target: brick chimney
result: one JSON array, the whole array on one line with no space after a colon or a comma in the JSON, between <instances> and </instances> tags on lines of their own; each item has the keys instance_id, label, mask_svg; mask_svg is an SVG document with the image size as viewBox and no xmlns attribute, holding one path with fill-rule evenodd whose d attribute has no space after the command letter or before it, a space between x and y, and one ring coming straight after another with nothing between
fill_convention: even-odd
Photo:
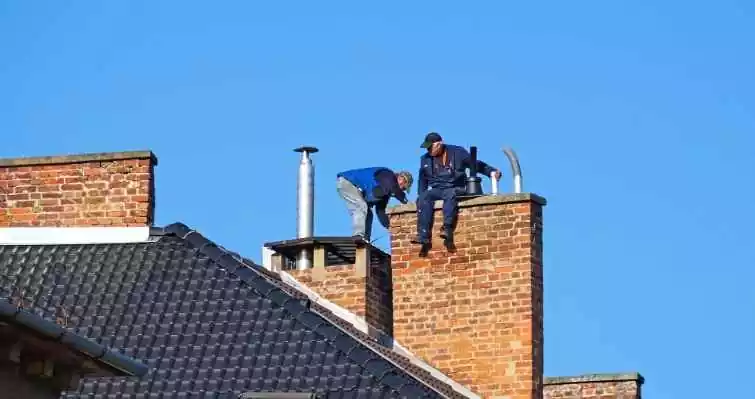
<instances>
[{"instance_id":1,"label":"brick chimney","mask_svg":"<svg viewBox=\"0 0 755 399\"><path fill-rule=\"evenodd\" d=\"M412 203L390 209L392 260L394 337L401 345L426 362L483 397L519 399L542 398L543 362L542 208L546 203L544 199L533 194L509 194L477 197L460 202L458 224L455 237L457 253L448 253L437 233L442 220L441 202L436 203L433 248L427 258L418 257L419 247L409 242L416 233L416 206Z\"/></svg>"},{"instance_id":2,"label":"brick chimney","mask_svg":"<svg viewBox=\"0 0 755 399\"><path fill-rule=\"evenodd\" d=\"M157 159L151 151L135 151L59 156L0 159L0 227L43 226L73 227L86 226L151 226L154 220L154 168L157 164Z\"/></svg>"},{"instance_id":3,"label":"brick chimney","mask_svg":"<svg viewBox=\"0 0 755 399\"><path fill-rule=\"evenodd\" d=\"M393 301L391 285L390 255L368 243L356 242L349 237L314 237L266 243L265 246L276 254L272 256L270 268L279 273L292 284L296 285L299 289L324 299L346 310L362 320L357 320L346 314L338 314L343 318L362 324L363 330L375 338L389 340L393 331ZM314 255L313 267L302 269L296 267L296 256L302 248L311 249Z\"/></svg>"}]
</instances>

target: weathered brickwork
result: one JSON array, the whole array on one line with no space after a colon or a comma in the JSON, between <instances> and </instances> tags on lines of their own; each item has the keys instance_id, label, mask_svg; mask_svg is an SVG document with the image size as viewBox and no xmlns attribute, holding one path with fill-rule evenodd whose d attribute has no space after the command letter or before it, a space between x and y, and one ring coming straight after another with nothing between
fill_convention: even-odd
<instances>
[{"instance_id":1,"label":"weathered brickwork","mask_svg":"<svg viewBox=\"0 0 755 399\"><path fill-rule=\"evenodd\" d=\"M631 374L611 374L589 375L574 377L564 377L546 378L544 382L544 399L641 399L641 386L644 381L643 377L635 372Z\"/></svg>"},{"instance_id":2,"label":"weathered brickwork","mask_svg":"<svg viewBox=\"0 0 755 399\"><path fill-rule=\"evenodd\" d=\"M0 227L19 226L130 226L151 225L154 219L154 167L158 161L150 151L144 151L51 157L4 159L0 160Z\"/></svg>"},{"instance_id":3,"label":"weathered brickwork","mask_svg":"<svg viewBox=\"0 0 755 399\"><path fill-rule=\"evenodd\" d=\"M393 304L390 269L384 265L372 265L368 268L367 277L358 277L354 265L327 266L324 279L316 281L312 280L312 269L286 271L300 282L326 299L364 318L369 325L390 336L393 332Z\"/></svg>"},{"instance_id":4,"label":"weathered brickwork","mask_svg":"<svg viewBox=\"0 0 755 399\"><path fill-rule=\"evenodd\" d=\"M542 394L543 346L542 205L546 204L542 198L532 195L490 196L469 200L461 204L456 235L457 253L448 253L436 233L430 255L426 258L418 257L418 245L409 242L416 233L416 212L413 204L396 207L390 210L394 306L394 336L402 345L427 362L484 397L539 398ZM442 213L437 203L435 214L435 231L441 226Z\"/></svg>"}]
</instances>

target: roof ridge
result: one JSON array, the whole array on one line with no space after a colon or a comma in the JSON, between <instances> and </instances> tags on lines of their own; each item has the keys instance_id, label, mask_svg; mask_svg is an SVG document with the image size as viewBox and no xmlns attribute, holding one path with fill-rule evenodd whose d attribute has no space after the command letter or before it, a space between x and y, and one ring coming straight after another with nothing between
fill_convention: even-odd
<instances>
[{"instance_id":1,"label":"roof ridge","mask_svg":"<svg viewBox=\"0 0 755 399\"><path fill-rule=\"evenodd\" d=\"M183 223L177 222L155 231L162 235L173 235L185 241L226 271L263 294L267 298L290 312L297 320L317 333L329 339L335 347L342 351L351 359L369 371L382 383L402 394L408 390L411 397L422 397L418 389L398 378L383 378L391 372L384 371L379 363L384 362L406 373L420 386L445 398L468 398L421 368L411 363L409 359L384 347L326 308L310 299L307 295L284 283L278 275L223 248ZM346 336L358 342L361 346L347 345L333 336ZM371 352L379 357L370 358L366 352ZM428 377L436 383L427 381ZM367 347L365 351L359 346Z\"/></svg>"}]
</instances>

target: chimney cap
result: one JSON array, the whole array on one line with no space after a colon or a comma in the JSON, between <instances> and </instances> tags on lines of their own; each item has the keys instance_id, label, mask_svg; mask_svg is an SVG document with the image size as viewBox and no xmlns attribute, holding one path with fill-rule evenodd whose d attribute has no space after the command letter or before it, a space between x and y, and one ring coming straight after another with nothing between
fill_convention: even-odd
<instances>
[{"instance_id":1,"label":"chimney cap","mask_svg":"<svg viewBox=\"0 0 755 399\"><path fill-rule=\"evenodd\" d=\"M319 151L320 150L316 147L312 146L302 146L295 149L293 150L296 152L302 152L315 153Z\"/></svg>"},{"instance_id":2,"label":"chimney cap","mask_svg":"<svg viewBox=\"0 0 755 399\"><path fill-rule=\"evenodd\" d=\"M154 166L158 164L156 155L150 150L137 150L135 151L103 152L95 153L83 153L67 155L43 156L34 156L11 158L0 158L0 167L36 166L37 165L70 164L75 163L115 161L133 159L150 159Z\"/></svg>"}]
</instances>

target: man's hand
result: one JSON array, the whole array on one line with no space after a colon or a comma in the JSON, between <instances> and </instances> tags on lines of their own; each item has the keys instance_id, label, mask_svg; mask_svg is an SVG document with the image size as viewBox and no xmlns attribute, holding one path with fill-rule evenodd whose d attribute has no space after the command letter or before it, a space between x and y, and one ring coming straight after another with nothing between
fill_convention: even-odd
<instances>
[{"instance_id":1,"label":"man's hand","mask_svg":"<svg viewBox=\"0 0 755 399\"><path fill-rule=\"evenodd\" d=\"M500 171L496 169L491 174L491 178L498 180L499 180L501 176L501 172Z\"/></svg>"}]
</instances>

